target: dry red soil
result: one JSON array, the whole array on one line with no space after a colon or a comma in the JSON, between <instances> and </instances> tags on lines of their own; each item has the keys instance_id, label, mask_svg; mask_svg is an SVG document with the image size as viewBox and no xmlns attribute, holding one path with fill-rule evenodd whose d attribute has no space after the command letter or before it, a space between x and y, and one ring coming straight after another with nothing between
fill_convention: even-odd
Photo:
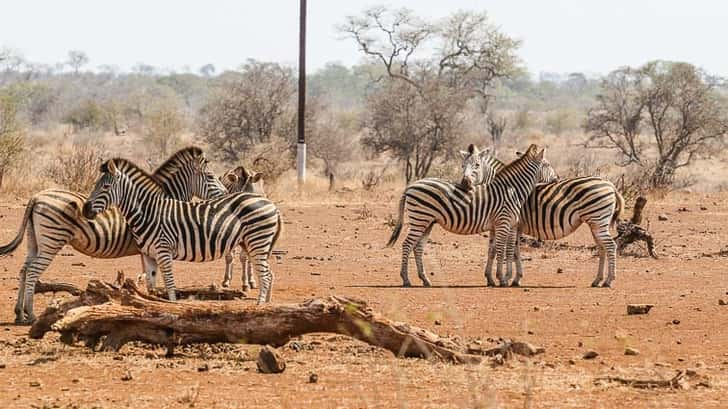
<instances>
[{"instance_id":1,"label":"dry red soil","mask_svg":"<svg viewBox=\"0 0 728 409\"><path fill-rule=\"evenodd\" d=\"M327 199L328 203L281 203L286 226L279 248L289 251L280 263L275 264L274 302L299 302L312 297L333 294L362 298L389 317L467 340L509 338L527 341L547 349L544 355L509 360L503 366L450 364L416 359L398 359L388 352L330 334L306 336L296 342L304 347L299 353L289 346L280 348L289 365L282 375L257 374L255 360L259 347L244 345L200 346L180 349L174 358L164 358L162 349L143 345L126 346L120 353L95 353L81 346L64 346L53 333L42 340L28 339L28 327L13 326L18 271L25 256L24 244L15 254L0 261L0 407L60 407L64 408L161 407L233 408L238 407L560 407L728 407L728 306L719 305L719 299L728 301L725 250L728 238L728 195L677 194L649 201L646 212L648 226L657 239L658 261L645 257L646 250L636 245L619 258L615 289L589 288L598 264L586 227L556 246L523 249L526 270L523 289L484 288L483 267L485 238L457 236L435 229L424 258L435 288L400 288L399 249L383 249L390 233L386 218L395 212L396 197L391 193L364 205L344 197ZM90 278L112 281L119 269L134 277L141 267L137 257L114 260L92 260L67 247L44 274L43 281L62 281L84 286ZM669 379L679 369L695 369L707 384L674 390L666 389L643 390L611 383L594 383L596 377L611 376L646 379ZM222 280L223 261L204 264L175 263L177 285L206 284ZM16 233L26 200L5 200L0 206L0 242L7 243ZM648 315L627 316L626 304L647 303L656 305ZM35 306L39 314L54 297L38 294ZM600 354L593 360L581 359L588 349ZM638 356L625 356L625 346L639 349ZM412 261L412 283L419 284ZM318 383L309 383L310 374L318 375ZM657 221L660 213L667 215L668 221ZM238 265L234 285L240 286ZM121 380L129 372L132 380Z\"/></svg>"}]
</instances>

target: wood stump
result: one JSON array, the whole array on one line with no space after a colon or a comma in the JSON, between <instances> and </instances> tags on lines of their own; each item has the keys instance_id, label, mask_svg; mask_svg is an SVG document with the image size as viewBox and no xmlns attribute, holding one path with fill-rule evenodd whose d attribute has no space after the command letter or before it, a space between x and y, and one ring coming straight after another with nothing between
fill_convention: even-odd
<instances>
[{"instance_id":1,"label":"wood stump","mask_svg":"<svg viewBox=\"0 0 728 409\"><path fill-rule=\"evenodd\" d=\"M655 248L654 239L650 233L644 228L640 226L642 219L642 213L647 201L646 197L639 196L636 201L633 210L633 214L630 220L618 220L616 229L618 234L616 238L617 249L620 254L627 245L635 242L642 241L646 243L648 252L651 257L656 259L658 258L655 252Z\"/></svg>"}]
</instances>

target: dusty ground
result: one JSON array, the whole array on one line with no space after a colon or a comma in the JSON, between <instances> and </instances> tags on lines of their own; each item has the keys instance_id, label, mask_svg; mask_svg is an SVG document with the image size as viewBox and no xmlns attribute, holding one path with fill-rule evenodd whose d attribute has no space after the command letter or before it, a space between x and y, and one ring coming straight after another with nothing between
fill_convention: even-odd
<instances>
[{"instance_id":1,"label":"dusty ground","mask_svg":"<svg viewBox=\"0 0 728 409\"><path fill-rule=\"evenodd\" d=\"M724 249L728 241L728 195L675 194L664 200L652 200L646 207L651 229L658 239L659 260L648 259L639 247L619 259L615 289L590 289L598 258L582 246L592 244L586 229L565 241L570 249L525 249L526 289L485 289L482 268L485 243L483 238L451 235L435 230L425 259L435 288L399 288L399 249L382 249L390 231L384 220L395 211L395 199L386 196L365 207L344 197L323 203L281 204L287 227L279 248L289 251L281 264L275 264L274 301L299 302L309 297L335 294L361 297L392 318L404 320L440 333L480 339L507 337L528 341L546 348L546 353L529 360L511 360L503 367L454 365L393 357L390 353L334 335L307 336L298 341L305 349L281 348L290 365L283 375L259 375L255 368L256 346L209 346L186 349L170 360L163 357L163 350L139 345L127 347L120 353L93 353L81 347L64 347L54 335L38 342L27 338L27 328L12 325L17 273L25 255L24 245L12 256L0 260L0 407L216 407L579 407L726 407L728 403L728 307L718 305L718 299L728 300ZM118 268L135 275L140 265L137 257L115 260L92 260L68 248L42 277L46 281L68 281L82 286L91 278L112 280ZM670 378L677 369L692 368L709 379L709 386L681 390L642 390L611 384L594 384L595 377ZM223 262L175 265L179 285L221 281ZM6 243L15 235L26 200L10 198L0 205L0 242ZM626 316L627 303L653 303L656 307L646 316ZM36 310L41 312L52 296L36 296ZM600 353L594 361L581 359L587 349ZM639 356L624 356L625 346L639 349ZM318 374L318 383L309 384L311 373ZM667 214L669 221L657 221L659 213ZM121 380L128 371L133 379ZM236 271L235 286L241 285Z\"/></svg>"}]
</instances>

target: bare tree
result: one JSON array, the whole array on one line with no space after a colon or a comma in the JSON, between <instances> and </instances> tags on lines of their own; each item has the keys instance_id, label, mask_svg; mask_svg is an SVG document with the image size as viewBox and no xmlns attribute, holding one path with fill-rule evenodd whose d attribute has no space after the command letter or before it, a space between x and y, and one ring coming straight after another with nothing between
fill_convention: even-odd
<instances>
[{"instance_id":1,"label":"bare tree","mask_svg":"<svg viewBox=\"0 0 728 409\"><path fill-rule=\"evenodd\" d=\"M17 112L18 104L14 95L3 92L0 96L0 189L2 187L4 176L7 170L16 165L25 147L25 136L24 131L17 117Z\"/></svg>"},{"instance_id":2,"label":"bare tree","mask_svg":"<svg viewBox=\"0 0 728 409\"><path fill-rule=\"evenodd\" d=\"M503 34L489 22L485 13L459 12L439 22L426 22L406 9L392 10L382 7L367 9L361 16L349 17L339 30L355 41L362 53L385 68L386 77L375 79L380 82L379 89L371 94L368 101L367 130L362 143L377 153L390 152L403 164L406 181L425 176L434 161L451 149L461 130L459 121L469 99L480 97L485 107L492 96L491 90L494 79L511 75L517 71L517 60L514 53L519 43Z\"/></svg>"},{"instance_id":3,"label":"bare tree","mask_svg":"<svg viewBox=\"0 0 728 409\"><path fill-rule=\"evenodd\" d=\"M74 74L78 74L80 70L83 66L88 65L89 59L86 53L82 51L78 50L72 50L68 52L68 59L65 64L69 65L73 70Z\"/></svg>"},{"instance_id":4,"label":"bare tree","mask_svg":"<svg viewBox=\"0 0 728 409\"><path fill-rule=\"evenodd\" d=\"M508 124L508 122L505 116L499 116L491 112L487 116L486 120L488 131L491 136L492 142L492 152L495 156L499 145L502 140Z\"/></svg>"},{"instance_id":5,"label":"bare tree","mask_svg":"<svg viewBox=\"0 0 728 409\"><path fill-rule=\"evenodd\" d=\"M341 164L351 159L355 150L354 146L356 142L357 122L355 117L342 113L333 113L329 111L327 114L320 115L315 120L315 125L309 134L309 150L311 155L322 160L324 164L324 175L330 180L330 190L332 190L338 169Z\"/></svg>"},{"instance_id":6,"label":"bare tree","mask_svg":"<svg viewBox=\"0 0 728 409\"><path fill-rule=\"evenodd\" d=\"M591 141L618 150L623 158L621 165L637 164L650 174L650 187L668 187L673 183L675 171L690 164L695 158L710 154L712 148L728 134L728 109L715 88L720 84L720 79L710 76L690 64L655 61L636 69L628 68L616 70L603 80L601 86L602 92L597 98L597 105L589 110L585 128L591 135Z\"/></svg>"},{"instance_id":7,"label":"bare tree","mask_svg":"<svg viewBox=\"0 0 728 409\"><path fill-rule=\"evenodd\" d=\"M187 125L183 114L176 105L167 101L160 101L145 117L145 131L157 154L162 158L168 157L177 146L179 142L180 135Z\"/></svg>"},{"instance_id":8,"label":"bare tree","mask_svg":"<svg viewBox=\"0 0 728 409\"><path fill-rule=\"evenodd\" d=\"M264 63L251 60L243 66L241 72L224 74L218 80L217 86L207 103L201 110L198 120L198 127L201 134L222 156L224 160L236 161L255 144L267 142L279 128L287 125L287 113L291 112L295 87L292 70L275 63Z\"/></svg>"},{"instance_id":9,"label":"bare tree","mask_svg":"<svg viewBox=\"0 0 728 409\"><path fill-rule=\"evenodd\" d=\"M216 71L215 65L211 64L206 64L199 68L199 70L200 74L205 77L210 77L214 75Z\"/></svg>"}]
</instances>

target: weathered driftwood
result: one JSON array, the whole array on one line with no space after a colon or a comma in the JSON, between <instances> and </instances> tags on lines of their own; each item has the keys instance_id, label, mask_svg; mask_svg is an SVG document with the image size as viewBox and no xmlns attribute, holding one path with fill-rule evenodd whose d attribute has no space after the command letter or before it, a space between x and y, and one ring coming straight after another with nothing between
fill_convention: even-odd
<instances>
[{"instance_id":1,"label":"weathered driftwood","mask_svg":"<svg viewBox=\"0 0 728 409\"><path fill-rule=\"evenodd\" d=\"M647 201L645 197L640 196L636 200L633 210L633 214L630 220L619 220L616 229L618 234L616 238L617 249L620 254L627 245L639 241L643 241L646 243L648 252L650 256L656 259L658 258L655 252L654 239L650 233L644 228L640 226L642 219L642 214Z\"/></svg>"},{"instance_id":2,"label":"weathered driftwood","mask_svg":"<svg viewBox=\"0 0 728 409\"><path fill-rule=\"evenodd\" d=\"M72 284L66 283L47 283L38 281L35 285L35 294L49 293L66 292L72 294L70 295L79 296L84 291Z\"/></svg>"},{"instance_id":3,"label":"weathered driftwood","mask_svg":"<svg viewBox=\"0 0 728 409\"><path fill-rule=\"evenodd\" d=\"M683 387L683 382L687 374L685 370L680 370L673 378L665 380L643 379L645 380L635 379L630 379L612 376L597 378L593 381L596 383L609 382L613 382L632 387L641 389L662 388L669 388L678 389Z\"/></svg>"},{"instance_id":4,"label":"weathered driftwood","mask_svg":"<svg viewBox=\"0 0 728 409\"><path fill-rule=\"evenodd\" d=\"M312 299L300 304L284 305L277 304L255 305L233 301L180 302L172 303L141 292L132 280L126 280L119 286L92 280L78 299L56 306L49 307L31 329L31 337L40 338L50 330L61 332L61 341L71 344L81 340L90 348L115 351L130 341L139 341L166 346L170 355L177 345L197 343L242 343L279 346L286 344L291 338L310 333L328 332L342 334L391 351L398 356L407 357L438 358L458 363L477 363L483 360L482 356L470 354L457 343L421 328L390 320L373 311L363 301L335 296Z\"/></svg>"}]
</instances>

